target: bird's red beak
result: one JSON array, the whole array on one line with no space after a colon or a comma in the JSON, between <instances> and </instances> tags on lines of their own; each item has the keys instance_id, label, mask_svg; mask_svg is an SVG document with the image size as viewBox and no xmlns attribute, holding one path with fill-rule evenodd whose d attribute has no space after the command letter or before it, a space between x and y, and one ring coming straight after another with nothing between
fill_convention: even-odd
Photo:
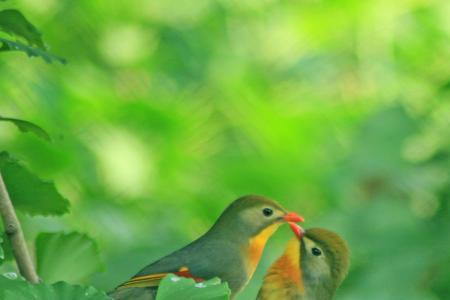
<instances>
[{"instance_id":1,"label":"bird's red beak","mask_svg":"<svg viewBox=\"0 0 450 300\"><path fill-rule=\"evenodd\" d=\"M304 229L297 224L292 222L289 222L289 225L291 229L299 240L301 240L304 234Z\"/></svg>"},{"instance_id":2,"label":"bird's red beak","mask_svg":"<svg viewBox=\"0 0 450 300\"><path fill-rule=\"evenodd\" d=\"M300 216L294 212L290 212L283 216L283 219L288 222L304 222L304 221L303 217Z\"/></svg>"}]
</instances>

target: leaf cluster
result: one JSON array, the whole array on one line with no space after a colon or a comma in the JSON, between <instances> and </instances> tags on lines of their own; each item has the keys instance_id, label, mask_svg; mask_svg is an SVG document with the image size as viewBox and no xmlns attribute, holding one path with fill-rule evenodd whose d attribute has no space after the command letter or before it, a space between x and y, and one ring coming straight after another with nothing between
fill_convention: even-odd
<instances>
[{"instance_id":1,"label":"leaf cluster","mask_svg":"<svg viewBox=\"0 0 450 300\"><path fill-rule=\"evenodd\" d=\"M69 284L83 281L102 268L102 263L96 242L86 235L76 232L65 233L61 232L39 233L35 243L37 269L41 279L45 282L54 284L42 284L34 285L19 279L14 280L0 275L0 299L90 299L94 300L109 299L104 293L97 291L91 287L86 288ZM0 155L0 170L9 195L16 210L31 216L42 215L50 215L59 216L69 212L70 202L60 194L53 182L44 181L30 171L7 152L3 151ZM45 140L50 142L50 135L43 129L34 123L20 119L0 117L0 121L10 122L23 132L30 132ZM0 235L0 263L13 258L11 246L4 235Z\"/></svg>"},{"instance_id":2,"label":"leaf cluster","mask_svg":"<svg viewBox=\"0 0 450 300\"><path fill-rule=\"evenodd\" d=\"M0 51L22 51L30 57L40 57L48 63L55 61L65 64L67 62L62 58L50 53L42 38L42 34L40 32L19 10L13 9L5 9L0 11Z\"/></svg>"}]
</instances>

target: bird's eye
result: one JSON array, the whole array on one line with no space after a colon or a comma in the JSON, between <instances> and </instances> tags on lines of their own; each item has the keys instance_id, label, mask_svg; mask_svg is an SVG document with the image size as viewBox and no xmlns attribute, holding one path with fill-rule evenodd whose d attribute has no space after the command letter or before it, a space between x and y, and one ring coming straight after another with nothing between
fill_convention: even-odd
<instances>
[{"instance_id":1,"label":"bird's eye","mask_svg":"<svg viewBox=\"0 0 450 300\"><path fill-rule=\"evenodd\" d=\"M312 254L315 256L320 256L322 253L322 251L318 248L315 247L311 249Z\"/></svg>"},{"instance_id":2,"label":"bird's eye","mask_svg":"<svg viewBox=\"0 0 450 300\"><path fill-rule=\"evenodd\" d=\"M272 215L273 214L273 210L270 208L264 208L262 211L264 215L264 216L268 217Z\"/></svg>"}]
</instances>

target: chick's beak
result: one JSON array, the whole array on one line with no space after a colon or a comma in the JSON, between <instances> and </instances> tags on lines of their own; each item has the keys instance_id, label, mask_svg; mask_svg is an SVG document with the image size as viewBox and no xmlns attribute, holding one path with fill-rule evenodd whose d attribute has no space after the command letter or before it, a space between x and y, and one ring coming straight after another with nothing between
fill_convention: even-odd
<instances>
[{"instance_id":1,"label":"chick's beak","mask_svg":"<svg viewBox=\"0 0 450 300\"><path fill-rule=\"evenodd\" d=\"M300 216L294 212L289 212L283 216L283 219L287 222L304 222L304 221L303 217Z\"/></svg>"},{"instance_id":2,"label":"chick's beak","mask_svg":"<svg viewBox=\"0 0 450 300\"><path fill-rule=\"evenodd\" d=\"M300 240L301 240L304 234L304 229L297 224L292 222L289 222L289 225L291 229L294 233L296 237Z\"/></svg>"}]
</instances>

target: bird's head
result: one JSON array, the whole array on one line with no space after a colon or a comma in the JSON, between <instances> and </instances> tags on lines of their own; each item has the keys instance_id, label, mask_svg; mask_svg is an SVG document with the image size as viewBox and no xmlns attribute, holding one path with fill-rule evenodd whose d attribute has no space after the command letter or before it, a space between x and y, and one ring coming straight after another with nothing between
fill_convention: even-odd
<instances>
[{"instance_id":1,"label":"bird's head","mask_svg":"<svg viewBox=\"0 0 450 300\"><path fill-rule=\"evenodd\" d=\"M346 241L336 233L326 229L320 228L311 228L304 231L299 225L290 225L294 232L300 240L299 254L300 256L300 266L305 286L313 287L314 286L328 292L334 293L336 289L343 281L349 269L349 249Z\"/></svg>"},{"instance_id":2,"label":"bird's head","mask_svg":"<svg viewBox=\"0 0 450 300\"><path fill-rule=\"evenodd\" d=\"M247 195L236 200L228 206L219 218L214 227L222 228L226 228L230 231L248 237L252 237L257 235L267 228L273 225L274 228L283 223L303 222L303 218L294 212L288 212L279 204L273 200L262 196L254 195Z\"/></svg>"}]
</instances>

